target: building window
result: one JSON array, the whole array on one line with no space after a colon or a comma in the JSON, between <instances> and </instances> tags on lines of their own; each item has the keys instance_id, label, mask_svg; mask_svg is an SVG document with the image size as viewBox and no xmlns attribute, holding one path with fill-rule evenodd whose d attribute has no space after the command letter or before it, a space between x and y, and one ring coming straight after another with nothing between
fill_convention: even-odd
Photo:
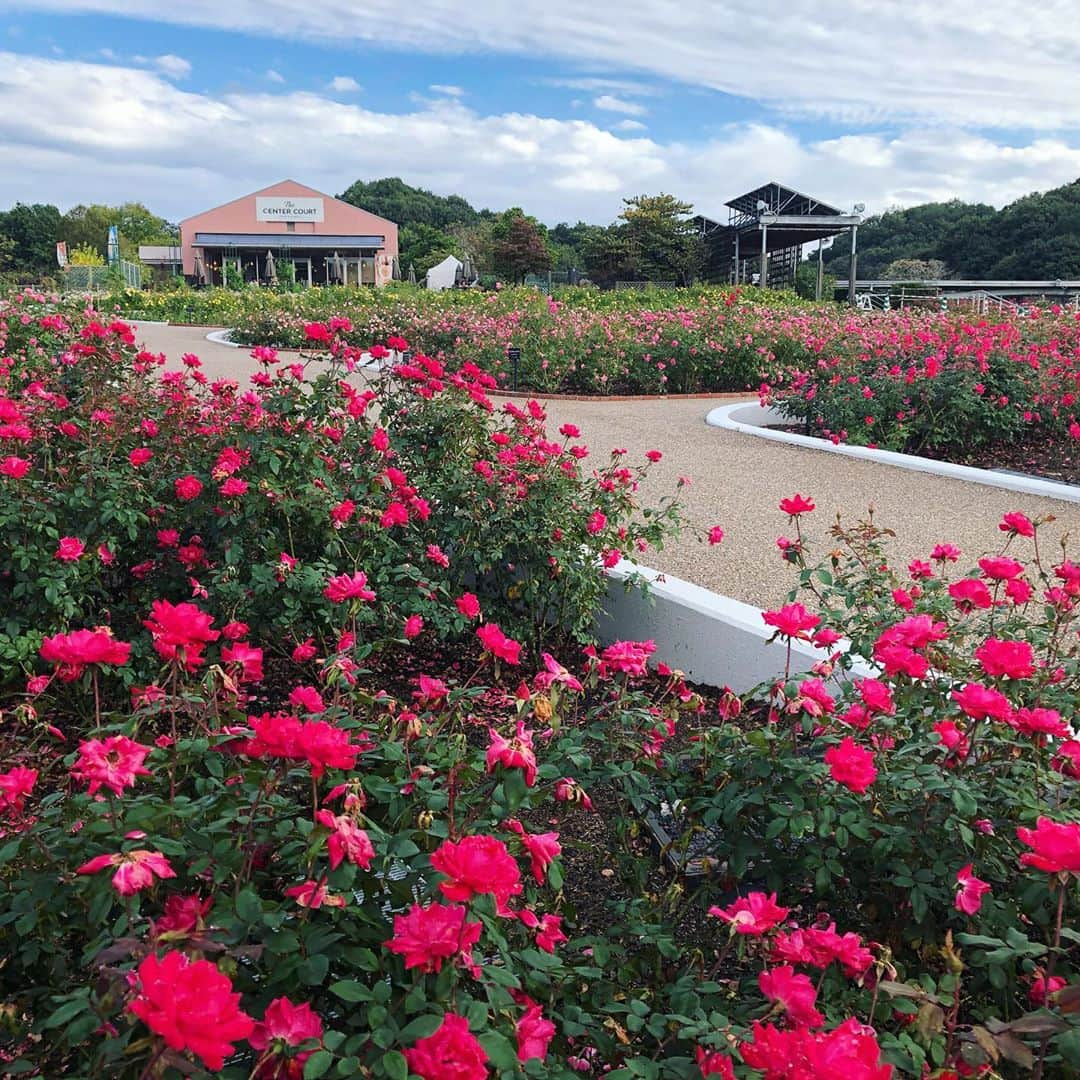
<instances>
[{"instance_id":1,"label":"building window","mask_svg":"<svg viewBox=\"0 0 1080 1080\"><path fill-rule=\"evenodd\" d=\"M286 223L286 231L292 233L290 232L295 232L295 222L290 221Z\"/></svg>"}]
</instances>

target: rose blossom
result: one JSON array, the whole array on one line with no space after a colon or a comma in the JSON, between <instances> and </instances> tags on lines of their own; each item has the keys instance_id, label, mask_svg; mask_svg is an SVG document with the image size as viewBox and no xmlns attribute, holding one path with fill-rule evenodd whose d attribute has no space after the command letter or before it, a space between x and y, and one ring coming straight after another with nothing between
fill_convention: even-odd
<instances>
[{"instance_id":1,"label":"rose blossom","mask_svg":"<svg viewBox=\"0 0 1080 1080\"><path fill-rule=\"evenodd\" d=\"M410 1072L426 1080L484 1080L488 1075L486 1054L479 1042L469 1031L469 1025L466 1019L453 1013L446 1013L438 1029L430 1036L417 1040L414 1046L403 1051Z\"/></svg>"},{"instance_id":2,"label":"rose blossom","mask_svg":"<svg viewBox=\"0 0 1080 1080\"><path fill-rule=\"evenodd\" d=\"M127 1007L175 1051L187 1050L199 1058L207 1069L217 1071L223 1069L225 1059L235 1051L234 1043L248 1038L255 1029L254 1021L239 1008L240 994L233 991L230 979L208 960L191 960L182 953L173 950L160 958L152 953L138 967L137 996Z\"/></svg>"}]
</instances>

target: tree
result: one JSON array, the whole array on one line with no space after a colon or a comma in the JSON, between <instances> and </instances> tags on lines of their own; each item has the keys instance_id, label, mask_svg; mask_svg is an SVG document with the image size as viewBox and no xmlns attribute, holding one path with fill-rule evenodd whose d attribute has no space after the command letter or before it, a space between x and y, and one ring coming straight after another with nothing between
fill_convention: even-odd
<instances>
[{"instance_id":1,"label":"tree","mask_svg":"<svg viewBox=\"0 0 1080 1080\"><path fill-rule=\"evenodd\" d=\"M106 257L109 226L117 225L121 257L131 260L137 259L139 244L175 244L177 240L177 228L138 202L130 202L117 206L97 204L75 206L62 216L61 238L68 243L69 248L91 246Z\"/></svg>"},{"instance_id":2,"label":"tree","mask_svg":"<svg viewBox=\"0 0 1080 1080\"><path fill-rule=\"evenodd\" d=\"M625 209L620 215L639 251L639 267L646 281L673 280L687 286L698 276L705 261L705 248L691 217L692 205L662 193L654 196L643 195L624 200Z\"/></svg>"},{"instance_id":3,"label":"tree","mask_svg":"<svg viewBox=\"0 0 1080 1080\"><path fill-rule=\"evenodd\" d=\"M948 276L946 264L941 259L897 259L886 266L880 276L884 279L894 281L916 281L939 280Z\"/></svg>"},{"instance_id":4,"label":"tree","mask_svg":"<svg viewBox=\"0 0 1080 1080\"><path fill-rule=\"evenodd\" d=\"M986 204L971 204L955 200L890 211L867 219L859 228L859 276L866 279L891 274L889 267L899 261L944 262L948 275L968 279L1052 279L1080 277L1080 180L1045 192L1026 195L998 211ZM826 265L846 271L846 251L840 250L826 256ZM913 281L915 275L905 271L902 276Z\"/></svg>"},{"instance_id":5,"label":"tree","mask_svg":"<svg viewBox=\"0 0 1080 1080\"><path fill-rule=\"evenodd\" d=\"M552 258L541 226L516 209L505 213L512 217L492 230L491 264L496 273L516 283L524 280L525 274L546 271L552 267Z\"/></svg>"},{"instance_id":6,"label":"tree","mask_svg":"<svg viewBox=\"0 0 1080 1080\"><path fill-rule=\"evenodd\" d=\"M583 242L582 249L584 264L590 280L603 288L611 288L618 280L635 280L639 275L638 266L640 254L638 245L625 224L593 228Z\"/></svg>"},{"instance_id":7,"label":"tree","mask_svg":"<svg viewBox=\"0 0 1080 1080\"><path fill-rule=\"evenodd\" d=\"M96 247L88 244L75 245L69 252L69 264L75 266L104 266L106 259Z\"/></svg>"},{"instance_id":8,"label":"tree","mask_svg":"<svg viewBox=\"0 0 1080 1080\"><path fill-rule=\"evenodd\" d=\"M795 283L795 290L798 296L812 300L816 298L818 268L817 257L799 264L796 270ZM825 272L822 277L821 300L826 301L832 301L835 295L836 285L835 275Z\"/></svg>"},{"instance_id":9,"label":"tree","mask_svg":"<svg viewBox=\"0 0 1080 1080\"><path fill-rule=\"evenodd\" d=\"M16 248L15 241L10 237L0 234L0 273L7 272L14 269L15 261L15 252Z\"/></svg>"},{"instance_id":10,"label":"tree","mask_svg":"<svg viewBox=\"0 0 1080 1080\"><path fill-rule=\"evenodd\" d=\"M357 180L339 197L345 201L401 225L428 225L440 230L455 224L473 224L482 218L482 213L473 208L463 197L457 195L439 196L427 190L411 186L398 177L390 177L367 182Z\"/></svg>"},{"instance_id":11,"label":"tree","mask_svg":"<svg viewBox=\"0 0 1080 1080\"><path fill-rule=\"evenodd\" d=\"M572 226L566 223L560 223L548 231L548 243L552 253L554 269L565 272L576 269L580 270L585 266L584 246L595 227L580 221Z\"/></svg>"},{"instance_id":12,"label":"tree","mask_svg":"<svg viewBox=\"0 0 1080 1080\"><path fill-rule=\"evenodd\" d=\"M399 233L400 265L406 269L411 263L419 275L425 274L428 269L442 261L449 255L460 256L461 251L456 241L441 230L423 223L406 225L400 228Z\"/></svg>"},{"instance_id":13,"label":"tree","mask_svg":"<svg viewBox=\"0 0 1080 1080\"><path fill-rule=\"evenodd\" d=\"M28 274L42 274L56 271L56 243L60 238L61 215L58 208L50 204L30 204L18 203L9 210L0 214L0 234L9 238L13 243L11 262L13 271Z\"/></svg>"}]
</instances>

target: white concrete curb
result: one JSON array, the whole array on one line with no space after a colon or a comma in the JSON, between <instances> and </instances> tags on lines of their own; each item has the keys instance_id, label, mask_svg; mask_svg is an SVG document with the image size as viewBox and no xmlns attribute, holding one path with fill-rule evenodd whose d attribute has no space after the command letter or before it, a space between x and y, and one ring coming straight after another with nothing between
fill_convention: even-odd
<instances>
[{"instance_id":1,"label":"white concrete curb","mask_svg":"<svg viewBox=\"0 0 1080 1080\"><path fill-rule=\"evenodd\" d=\"M229 339L230 330L228 328L211 331L205 335L206 340L216 344L232 348L241 348L245 347Z\"/></svg>"},{"instance_id":2,"label":"white concrete curb","mask_svg":"<svg viewBox=\"0 0 1080 1080\"><path fill-rule=\"evenodd\" d=\"M162 326L166 326L170 325L169 320L153 320L138 318L121 319L133 325Z\"/></svg>"},{"instance_id":3,"label":"white concrete curb","mask_svg":"<svg viewBox=\"0 0 1080 1080\"><path fill-rule=\"evenodd\" d=\"M652 659L683 671L689 679L716 686L729 686L739 694L784 674L787 646L779 640L770 642L774 630L763 622L763 610L675 577L622 559L609 573L611 584L597 627L598 638L605 644L618 640L653 640L657 647ZM826 650L798 640L792 644L792 672L803 672L835 651L847 651L849 645L845 640ZM626 589L626 580L636 572L649 582L649 596L645 596L636 588ZM855 659L853 674L864 676L873 674L873 669L860 658Z\"/></svg>"},{"instance_id":4,"label":"white concrete curb","mask_svg":"<svg viewBox=\"0 0 1080 1080\"><path fill-rule=\"evenodd\" d=\"M833 443L829 440L767 428L766 423L783 423L791 421L774 409L763 407L755 401L745 401L718 407L708 413L706 421L709 425L792 445L921 472L1074 503L1080 502L1080 486L947 462L885 450L872 450L865 447Z\"/></svg>"},{"instance_id":5,"label":"white concrete curb","mask_svg":"<svg viewBox=\"0 0 1080 1080\"><path fill-rule=\"evenodd\" d=\"M381 371L397 362L395 358L397 354L393 354L389 357L381 360L373 359L368 351L361 354L361 360L357 367L367 370ZM227 328L211 331L206 334L206 340L216 344L239 349L249 349L253 347L231 341L228 336L231 330ZM298 352L295 348L280 351Z\"/></svg>"}]
</instances>

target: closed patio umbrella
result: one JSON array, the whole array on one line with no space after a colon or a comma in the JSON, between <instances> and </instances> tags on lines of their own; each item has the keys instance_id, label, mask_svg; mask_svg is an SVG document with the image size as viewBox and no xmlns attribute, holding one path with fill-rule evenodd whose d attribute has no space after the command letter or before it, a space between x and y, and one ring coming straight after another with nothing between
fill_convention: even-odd
<instances>
[{"instance_id":1,"label":"closed patio umbrella","mask_svg":"<svg viewBox=\"0 0 1080 1080\"><path fill-rule=\"evenodd\" d=\"M265 262L265 270L268 281L273 284L277 284L276 263L272 251L268 249Z\"/></svg>"},{"instance_id":2,"label":"closed patio umbrella","mask_svg":"<svg viewBox=\"0 0 1080 1080\"><path fill-rule=\"evenodd\" d=\"M198 284L206 284L206 274L201 251L196 250L194 260L194 275Z\"/></svg>"},{"instance_id":3,"label":"closed patio umbrella","mask_svg":"<svg viewBox=\"0 0 1080 1080\"><path fill-rule=\"evenodd\" d=\"M417 285L417 279L414 265L410 262L408 272L408 281L410 285Z\"/></svg>"},{"instance_id":4,"label":"closed patio umbrella","mask_svg":"<svg viewBox=\"0 0 1080 1080\"><path fill-rule=\"evenodd\" d=\"M392 260L392 275L391 273L392 280L399 281L401 280L401 272L400 263L398 257L394 256Z\"/></svg>"},{"instance_id":5,"label":"closed patio umbrella","mask_svg":"<svg viewBox=\"0 0 1080 1080\"><path fill-rule=\"evenodd\" d=\"M336 250L330 261L331 265L332 279L335 283L343 284L345 275L344 273L345 269L344 260Z\"/></svg>"}]
</instances>

